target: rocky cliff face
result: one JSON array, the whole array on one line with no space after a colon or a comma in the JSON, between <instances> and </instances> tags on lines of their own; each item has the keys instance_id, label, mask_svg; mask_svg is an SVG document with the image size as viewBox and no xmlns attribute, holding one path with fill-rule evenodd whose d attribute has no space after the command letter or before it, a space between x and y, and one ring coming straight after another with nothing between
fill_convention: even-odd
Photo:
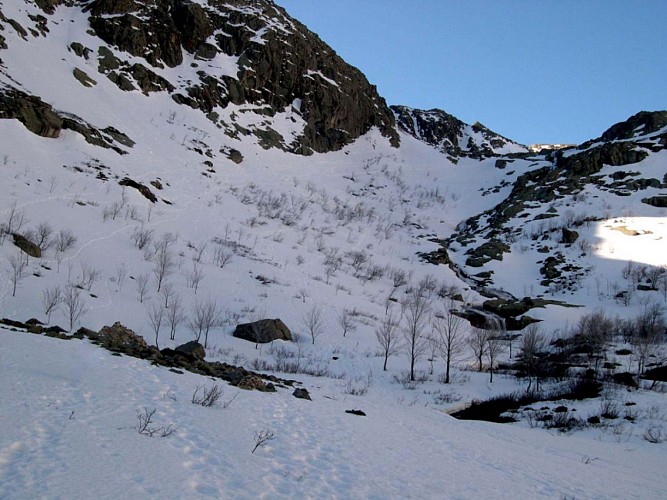
<instances>
[{"instance_id":1,"label":"rocky cliff face","mask_svg":"<svg viewBox=\"0 0 667 500\"><path fill-rule=\"evenodd\" d=\"M230 136L257 135L263 147L275 147L301 154L337 150L376 126L396 147L399 141L392 112L361 72L346 63L320 39L270 0L119 0L94 0L90 2L59 0L39 0L37 4L45 15L39 15L43 36L48 36L49 17L63 4L86 11L92 32L105 43L95 50L74 39L68 48L84 59L97 58L99 71L124 91L169 92L176 102L200 110ZM10 25L21 30L24 38L39 35L35 29L5 18L0 14L0 25ZM295 132L287 134L269 120L282 112ZM257 115L257 120L237 120L239 110ZM77 78L85 85L95 85L95 78L78 73ZM3 37L0 46L6 45Z\"/></svg>"},{"instance_id":2,"label":"rocky cliff face","mask_svg":"<svg viewBox=\"0 0 667 500\"><path fill-rule=\"evenodd\" d=\"M457 118L439 109L435 109L427 111L401 106L392 106L391 108L395 115L398 127L406 133L435 147L444 153L455 159L462 156L480 159L510 153L523 152L528 151L525 147L495 133L479 123L468 125Z\"/></svg>"}]
</instances>

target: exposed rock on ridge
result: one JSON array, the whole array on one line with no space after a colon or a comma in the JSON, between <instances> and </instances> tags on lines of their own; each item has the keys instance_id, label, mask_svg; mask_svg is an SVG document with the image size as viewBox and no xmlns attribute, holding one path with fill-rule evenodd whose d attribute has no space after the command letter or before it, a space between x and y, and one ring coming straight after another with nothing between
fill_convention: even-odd
<instances>
[{"instance_id":1,"label":"exposed rock on ridge","mask_svg":"<svg viewBox=\"0 0 667 500\"><path fill-rule=\"evenodd\" d=\"M95 0L86 6L92 30L105 42L136 57L140 57L156 68L180 66L184 61L183 49L202 61L211 60L220 55L238 58L238 69L235 75L215 75L203 70L198 72L199 81L171 94L177 102L199 109L213 119L217 118L216 109L223 109L230 104L255 106L255 112L270 116L291 107L306 121L302 134L288 144L273 135L268 145L303 154L336 150L377 126L395 147L399 143L393 116L385 102L361 72L347 64L329 47L302 25L288 16L284 10L268 0L240 0L221 2L210 0L204 5L182 0L131 1Z\"/></svg>"},{"instance_id":2,"label":"exposed rock on ridge","mask_svg":"<svg viewBox=\"0 0 667 500\"><path fill-rule=\"evenodd\" d=\"M479 159L512 152L525 152L526 148L490 130L479 123L469 125L440 109L433 109L428 111L410 108L406 106L390 106L396 117L397 124L400 129L416 138L433 146L454 159L463 156Z\"/></svg>"}]
</instances>

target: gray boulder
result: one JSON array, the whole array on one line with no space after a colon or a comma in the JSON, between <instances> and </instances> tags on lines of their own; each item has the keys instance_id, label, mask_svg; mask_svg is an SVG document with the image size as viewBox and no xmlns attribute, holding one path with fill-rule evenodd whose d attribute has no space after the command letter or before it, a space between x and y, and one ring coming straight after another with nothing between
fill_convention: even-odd
<instances>
[{"instance_id":1,"label":"gray boulder","mask_svg":"<svg viewBox=\"0 0 667 500\"><path fill-rule=\"evenodd\" d=\"M199 360L203 360L205 358L206 354L204 347L199 343L195 341L191 341L186 343L175 348L175 351L181 352L193 357L194 358Z\"/></svg>"},{"instance_id":2,"label":"gray boulder","mask_svg":"<svg viewBox=\"0 0 667 500\"><path fill-rule=\"evenodd\" d=\"M287 326L279 319L263 319L252 323L238 324L232 336L256 343L268 343L277 340L291 341L292 337L291 332Z\"/></svg>"}]
</instances>

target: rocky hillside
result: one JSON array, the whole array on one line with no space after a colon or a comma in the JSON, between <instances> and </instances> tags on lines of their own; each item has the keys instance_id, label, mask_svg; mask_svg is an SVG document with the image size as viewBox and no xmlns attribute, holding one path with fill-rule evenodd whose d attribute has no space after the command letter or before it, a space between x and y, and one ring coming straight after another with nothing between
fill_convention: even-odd
<instances>
[{"instance_id":1,"label":"rocky hillside","mask_svg":"<svg viewBox=\"0 0 667 500\"><path fill-rule=\"evenodd\" d=\"M436 109L427 111L410 108L406 106L392 106L391 108L395 115L398 126L404 132L434 147L447 155L453 160L463 156L475 159L480 159L512 153L527 152L526 148L490 130L478 122L472 125L467 124L442 110Z\"/></svg>"},{"instance_id":2,"label":"rocky hillside","mask_svg":"<svg viewBox=\"0 0 667 500\"><path fill-rule=\"evenodd\" d=\"M526 295L574 291L582 287L586 277L596 273L588 258L600 248L599 236L591 230L593 223L615 217L628 217L644 212L659 216L667 203L667 171L663 165L667 153L667 111L639 113L611 127L598 138L572 148L537 153L515 154L495 159L495 167L506 172L507 179L481 195L505 193L495 206L461 223L439 251L429 256L435 262L448 262L469 282L490 296L498 296L495 287L505 259L521 255L521 267L538 269L542 279L520 292ZM659 210L641 209L641 205L655 207Z\"/></svg>"},{"instance_id":3,"label":"rocky hillside","mask_svg":"<svg viewBox=\"0 0 667 500\"><path fill-rule=\"evenodd\" d=\"M167 92L174 101L200 111L230 137L256 136L264 148L274 147L300 154L337 150L376 127L397 147L398 141L393 115L377 92L360 71L346 63L313 33L269 0L195 1L180 0L134 1L95 0L91 1L39 0L36 7L29 4L14 14L5 14L6 8L0 10L0 49L11 49L12 44L29 42L33 38L49 37L52 26L65 22L86 23L85 36L68 41L60 48L78 56L70 75L84 88L95 86L100 78L107 78L125 92L139 91L147 95ZM52 137L62 128L73 128L60 113L55 113L37 96L24 93L4 67L1 117L21 119L34 133ZM82 118L71 117L88 139L95 135L99 141L114 142L104 131L91 132ZM54 37L53 44L64 43Z\"/></svg>"}]
</instances>

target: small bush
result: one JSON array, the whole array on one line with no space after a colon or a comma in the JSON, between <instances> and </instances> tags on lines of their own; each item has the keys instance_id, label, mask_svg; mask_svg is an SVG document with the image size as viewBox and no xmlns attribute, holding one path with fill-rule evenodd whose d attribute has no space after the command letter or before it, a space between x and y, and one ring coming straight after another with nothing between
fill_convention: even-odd
<instances>
[{"instance_id":1,"label":"small bush","mask_svg":"<svg viewBox=\"0 0 667 500\"><path fill-rule=\"evenodd\" d=\"M214 385L208 388L201 386L197 386L193 394L192 399L192 403L205 407L211 407L215 406L220 398L223 394L222 388L218 385Z\"/></svg>"},{"instance_id":2,"label":"small bush","mask_svg":"<svg viewBox=\"0 0 667 500\"><path fill-rule=\"evenodd\" d=\"M653 424L646 429L644 435L644 439L650 443L657 444L663 443L665 441L666 437L664 429L662 425Z\"/></svg>"},{"instance_id":3,"label":"small bush","mask_svg":"<svg viewBox=\"0 0 667 500\"><path fill-rule=\"evenodd\" d=\"M600 417L607 419L615 419L619 417L619 408L616 402L606 399L601 401L600 408Z\"/></svg>"},{"instance_id":4,"label":"small bush","mask_svg":"<svg viewBox=\"0 0 667 500\"><path fill-rule=\"evenodd\" d=\"M145 435L151 437L157 436L162 437L167 437L172 435L177 429L171 424L166 427L159 427L154 425L153 418L156 412L154 407L151 411L146 407L141 411L137 411L137 417L138 423L136 428L139 434Z\"/></svg>"},{"instance_id":5,"label":"small bush","mask_svg":"<svg viewBox=\"0 0 667 500\"><path fill-rule=\"evenodd\" d=\"M556 429L560 431L565 432L584 427L584 422L580 419L574 416L569 412L563 412L559 413L554 413L552 418L544 422L547 429Z\"/></svg>"}]
</instances>

